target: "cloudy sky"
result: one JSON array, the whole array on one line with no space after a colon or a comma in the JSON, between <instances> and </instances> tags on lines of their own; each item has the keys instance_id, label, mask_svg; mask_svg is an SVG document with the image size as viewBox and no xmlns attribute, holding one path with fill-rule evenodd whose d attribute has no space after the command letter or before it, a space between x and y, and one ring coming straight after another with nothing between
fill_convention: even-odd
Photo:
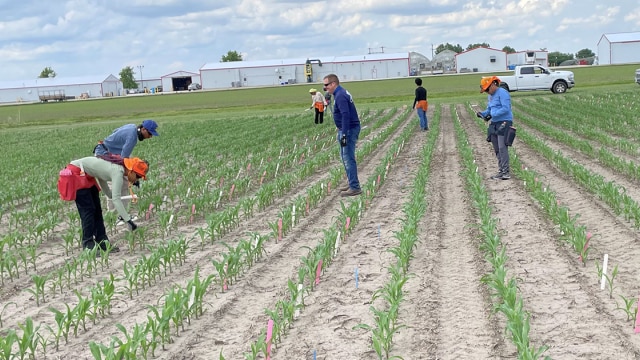
<instances>
[{"instance_id":1,"label":"cloudy sky","mask_svg":"<svg viewBox=\"0 0 640 360\"><path fill-rule=\"evenodd\" d=\"M574 54L585 47L597 53L597 43L603 33L640 31L640 0L328 0L324 1L286 0L0 0L0 80L19 80L36 78L47 65L61 77L113 74L117 76L122 68L131 66L139 79L141 65L143 78L155 78L180 70L196 72L206 63L217 62L230 50L238 51L247 60L314 58L329 56L358 55L382 51L389 53L417 51L431 58L432 48L444 43L460 44L463 48L472 43L488 43L491 47L500 49L507 45L519 50L542 49Z\"/></svg>"}]
</instances>

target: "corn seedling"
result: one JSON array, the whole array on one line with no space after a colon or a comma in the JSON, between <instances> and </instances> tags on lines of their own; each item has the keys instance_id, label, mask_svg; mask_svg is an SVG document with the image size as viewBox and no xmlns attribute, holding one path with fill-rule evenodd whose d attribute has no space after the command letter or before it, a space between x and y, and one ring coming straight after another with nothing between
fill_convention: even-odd
<instances>
[{"instance_id":1,"label":"corn seedling","mask_svg":"<svg viewBox=\"0 0 640 360\"><path fill-rule=\"evenodd\" d=\"M19 359L23 360L29 351L30 358L35 359L35 353L39 342L38 341L37 333L40 326L34 327L33 321L31 317L28 317L24 324L18 324L22 331L22 335L17 338L19 355Z\"/></svg>"},{"instance_id":2,"label":"corn seedling","mask_svg":"<svg viewBox=\"0 0 640 360\"><path fill-rule=\"evenodd\" d=\"M624 305L623 307L619 306L616 301L616 310L620 310L624 311L627 316L627 321L632 320L635 322L636 317L637 313L637 305L634 309L633 305L637 302L636 301L635 297L631 297L627 298L622 295L619 295L620 297L623 301Z\"/></svg>"},{"instance_id":3,"label":"corn seedling","mask_svg":"<svg viewBox=\"0 0 640 360\"><path fill-rule=\"evenodd\" d=\"M17 304L14 302L9 302L5 304L4 304L1 311L0 312L0 328L4 328L3 327L2 317L5 311L9 305L15 305L13 306L17 308Z\"/></svg>"},{"instance_id":4,"label":"corn seedling","mask_svg":"<svg viewBox=\"0 0 640 360\"><path fill-rule=\"evenodd\" d=\"M604 275L605 277L609 295L611 300L612 298L613 300L612 292L613 294L614 286L614 280L618 273L618 265L615 265L610 276L606 274Z\"/></svg>"},{"instance_id":5,"label":"corn seedling","mask_svg":"<svg viewBox=\"0 0 640 360\"><path fill-rule=\"evenodd\" d=\"M10 359L14 359L15 357L13 350L14 344L18 343L18 337L14 329L9 329L5 336L0 336L0 358L9 360Z\"/></svg>"},{"instance_id":6,"label":"corn seedling","mask_svg":"<svg viewBox=\"0 0 640 360\"><path fill-rule=\"evenodd\" d=\"M36 304L38 307L40 304L40 298L42 299L42 303L45 303L45 286L47 279L48 281L48 276L40 276L35 274L31 276L35 286L33 289L30 288L26 290L35 296Z\"/></svg>"}]
</instances>

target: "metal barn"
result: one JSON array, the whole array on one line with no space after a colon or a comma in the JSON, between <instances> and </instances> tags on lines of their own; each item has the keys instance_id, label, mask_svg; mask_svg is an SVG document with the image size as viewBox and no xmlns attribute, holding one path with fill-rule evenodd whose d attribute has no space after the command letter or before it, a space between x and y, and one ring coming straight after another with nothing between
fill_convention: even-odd
<instances>
[{"instance_id":1,"label":"metal barn","mask_svg":"<svg viewBox=\"0 0 640 360\"><path fill-rule=\"evenodd\" d=\"M342 80L362 80L404 77L409 76L409 53L389 54L370 54L361 56L325 57L310 59L296 59L274 60L227 62L207 63L200 70L201 86L205 89L217 89L237 87L269 86L311 82L316 83L321 81L325 75L334 73Z\"/></svg>"},{"instance_id":2,"label":"metal barn","mask_svg":"<svg viewBox=\"0 0 640 360\"><path fill-rule=\"evenodd\" d=\"M200 79L200 75L196 73L184 71L178 71L161 77L161 81L163 92L172 91L186 91L188 87L191 83L201 83Z\"/></svg>"},{"instance_id":3,"label":"metal barn","mask_svg":"<svg viewBox=\"0 0 640 360\"><path fill-rule=\"evenodd\" d=\"M474 49L462 52L456 55L456 68L458 73L475 72L490 72L505 71L507 68L507 55L504 51L496 49L483 47L479 47Z\"/></svg>"},{"instance_id":4,"label":"metal barn","mask_svg":"<svg viewBox=\"0 0 640 360\"><path fill-rule=\"evenodd\" d=\"M603 34L600 39L597 45L598 59L598 63L603 65L610 64L615 64L636 63L640 62L640 32L629 32L623 33Z\"/></svg>"},{"instance_id":5,"label":"metal barn","mask_svg":"<svg viewBox=\"0 0 640 360\"><path fill-rule=\"evenodd\" d=\"M61 78L39 78L27 80L11 81L0 82L0 103L23 102L36 102L61 101L74 99L117 96L124 95L122 82L116 77L112 75L105 76L96 76Z\"/></svg>"}]
</instances>

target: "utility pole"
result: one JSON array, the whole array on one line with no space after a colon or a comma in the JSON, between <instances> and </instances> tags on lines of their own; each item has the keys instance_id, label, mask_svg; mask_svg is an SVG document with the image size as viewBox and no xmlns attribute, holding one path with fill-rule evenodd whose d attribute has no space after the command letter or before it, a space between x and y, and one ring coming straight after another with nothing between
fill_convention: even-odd
<instances>
[{"instance_id":1,"label":"utility pole","mask_svg":"<svg viewBox=\"0 0 640 360\"><path fill-rule=\"evenodd\" d=\"M139 65L137 66L140 72L140 78L142 90L144 91L144 87L143 80L142 70L144 67L144 65Z\"/></svg>"}]
</instances>

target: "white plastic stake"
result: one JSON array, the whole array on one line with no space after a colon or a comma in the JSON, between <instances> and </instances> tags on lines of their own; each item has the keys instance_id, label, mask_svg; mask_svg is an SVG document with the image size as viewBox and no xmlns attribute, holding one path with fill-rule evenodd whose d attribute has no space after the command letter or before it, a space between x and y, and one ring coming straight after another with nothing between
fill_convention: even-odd
<instances>
[{"instance_id":1,"label":"white plastic stake","mask_svg":"<svg viewBox=\"0 0 640 360\"><path fill-rule=\"evenodd\" d=\"M174 216L172 213L171 215L168 222L168 226L170 226L172 223Z\"/></svg>"},{"instance_id":2,"label":"white plastic stake","mask_svg":"<svg viewBox=\"0 0 640 360\"><path fill-rule=\"evenodd\" d=\"M335 248L334 249L334 257L338 255L337 254L339 250L340 244L341 232L338 232L336 240Z\"/></svg>"},{"instance_id":3,"label":"white plastic stake","mask_svg":"<svg viewBox=\"0 0 640 360\"><path fill-rule=\"evenodd\" d=\"M293 205L292 210L292 226L296 224L295 217L296 219L296 207L297 206Z\"/></svg>"},{"instance_id":4,"label":"white plastic stake","mask_svg":"<svg viewBox=\"0 0 640 360\"><path fill-rule=\"evenodd\" d=\"M608 259L608 254L604 254L604 257L602 270L601 289L602 290L606 289L605 288L606 275L607 271Z\"/></svg>"},{"instance_id":5,"label":"white plastic stake","mask_svg":"<svg viewBox=\"0 0 640 360\"><path fill-rule=\"evenodd\" d=\"M277 177L278 172L279 168L279 164L278 162L274 176L274 178Z\"/></svg>"},{"instance_id":6,"label":"white plastic stake","mask_svg":"<svg viewBox=\"0 0 640 360\"><path fill-rule=\"evenodd\" d=\"M189 187L187 191L186 196L188 198L190 194L191 188Z\"/></svg>"},{"instance_id":7,"label":"white plastic stake","mask_svg":"<svg viewBox=\"0 0 640 360\"><path fill-rule=\"evenodd\" d=\"M296 309L294 313L294 318L297 318L300 314L300 306L302 302L302 294L303 286L302 284L298 284L297 287L298 293L297 291L296 304Z\"/></svg>"},{"instance_id":8,"label":"white plastic stake","mask_svg":"<svg viewBox=\"0 0 640 360\"><path fill-rule=\"evenodd\" d=\"M133 196L131 195L129 195L121 196L121 199L124 200L139 199L139 197L138 196L134 194Z\"/></svg>"}]
</instances>

